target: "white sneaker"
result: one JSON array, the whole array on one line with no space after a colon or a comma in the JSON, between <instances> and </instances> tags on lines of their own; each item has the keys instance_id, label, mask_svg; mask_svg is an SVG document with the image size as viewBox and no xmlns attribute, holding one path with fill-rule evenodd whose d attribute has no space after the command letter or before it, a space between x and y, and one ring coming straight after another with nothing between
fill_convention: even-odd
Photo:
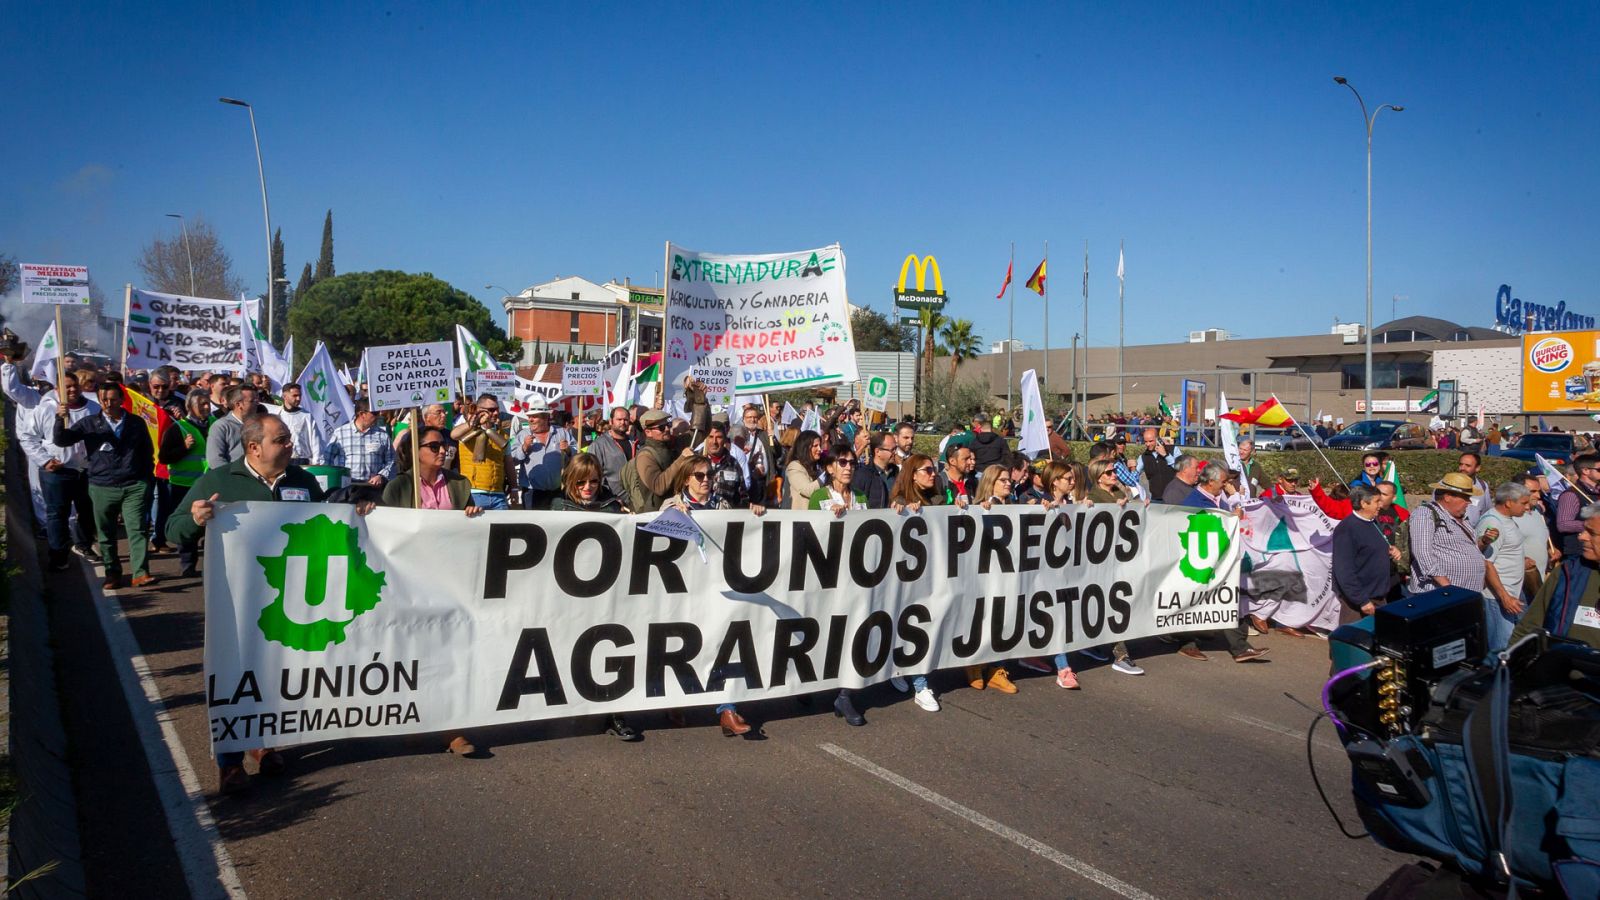
<instances>
[{"instance_id":1,"label":"white sneaker","mask_svg":"<svg viewBox=\"0 0 1600 900\"><path fill-rule=\"evenodd\" d=\"M897 690L903 693L910 692L910 686L905 678L898 676L891 677L891 685Z\"/></svg>"},{"instance_id":2,"label":"white sneaker","mask_svg":"<svg viewBox=\"0 0 1600 900\"><path fill-rule=\"evenodd\" d=\"M1130 659L1125 657L1117 660L1112 664L1112 669L1117 672L1124 674L1137 676L1144 675L1145 671Z\"/></svg>"},{"instance_id":3,"label":"white sneaker","mask_svg":"<svg viewBox=\"0 0 1600 900\"><path fill-rule=\"evenodd\" d=\"M931 688L923 688L915 693L914 698L914 702L925 711L936 712L941 708Z\"/></svg>"}]
</instances>

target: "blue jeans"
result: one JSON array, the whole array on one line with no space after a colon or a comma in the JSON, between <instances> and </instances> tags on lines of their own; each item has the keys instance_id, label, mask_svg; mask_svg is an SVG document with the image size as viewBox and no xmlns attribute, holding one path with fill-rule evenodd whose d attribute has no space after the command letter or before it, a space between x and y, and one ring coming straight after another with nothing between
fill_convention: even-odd
<instances>
[{"instance_id":1,"label":"blue jeans","mask_svg":"<svg viewBox=\"0 0 1600 900\"><path fill-rule=\"evenodd\" d=\"M1505 649L1508 645L1514 629L1520 618L1505 611L1498 600L1486 591L1483 596L1485 624L1485 644L1487 652L1493 652Z\"/></svg>"},{"instance_id":2,"label":"blue jeans","mask_svg":"<svg viewBox=\"0 0 1600 900\"><path fill-rule=\"evenodd\" d=\"M86 474L81 470L63 467L52 471L40 470L39 479L46 511L45 530L50 551L59 555L68 552L73 545L90 546L94 537L94 518L87 487ZM78 536L69 535L68 519L74 508L78 516Z\"/></svg>"},{"instance_id":3,"label":"blue jeans","mask_svg":"<svg viewBox=\"0 0 1600 900\"><path fill-rule=\"evenodd\" d=\"M508 499L504 493L473 490L471 494L471 504L485 510L509 510Z\"/></svg>"}]
</instances>

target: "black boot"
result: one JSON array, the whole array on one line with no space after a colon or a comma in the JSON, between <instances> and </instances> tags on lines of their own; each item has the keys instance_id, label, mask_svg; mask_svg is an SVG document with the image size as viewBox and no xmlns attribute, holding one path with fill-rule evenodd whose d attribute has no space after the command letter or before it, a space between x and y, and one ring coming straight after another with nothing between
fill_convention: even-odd
<instances>
[{"instance_id":1,"label":"black boot","mask_svg":"<svg viewBox=\"0 0 1600 900\"><path fill-rule=\"evenodd\" d=\"M866 722L865 718L856 709L853 704L848 691L841 691L834 702L834 709L836 717L843 717L849 726L864 726Z\"/></svg>"},{"instance_id":2,"label":"black boot","mask_svg":"<svg viewBox=\"0 0 1600 900\"><path fill-rule=\"evenodd\" d=\"M632 742L640 740L642 736L626 722L622 715L611 715L608 720L605 731L625 742Z\"/></svg>"}]
</instances>

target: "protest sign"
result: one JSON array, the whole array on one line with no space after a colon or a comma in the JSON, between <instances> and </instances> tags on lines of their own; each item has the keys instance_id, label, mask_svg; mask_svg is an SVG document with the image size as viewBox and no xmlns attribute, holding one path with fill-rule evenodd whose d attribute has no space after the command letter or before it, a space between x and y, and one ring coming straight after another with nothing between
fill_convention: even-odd
<instances>
[{"instance_id":1,"label":"protest sign","mask_svg":"<svg viewBox=\"0 0 1600 900\"><path fill-rule=\"evenodd\" d=\"M651 520L638 526L641 531L698 544L704 543L704 535L690 513L674 505L665 509Z\"/></svg>"},{"instance_id":2,"label":"protest sign","mask_svg":"<svg viewBox=\"0 0 1600 900\"><path fill-rule=\"evenodd\" d=\"M868 379L864 398L862 404L865 409L881 413L886 412L890 383L888 378L881 376L873 376Z\"/></svg>"},{"instance_id":3,"label":"protest sign","mask_svg":"<svg viewBox=\"0 0 1600 900\"><path fill-rule=\"evenodd\" d=\"M1053 511L1015 505L986 512L927 506L919 513L769 511L759 520L742 511L697 511L693 520L705 534L705 563L686 542L641 531L651 517L512 511L471 519L452 512L379 508L362 518L348 504L222 503L206 528L205 667L211 735L218 752L372 735L442 732L534 720L742 702L871 685L898 676L1092 647L1155 635L1232 627L1238 619L1239 524L1233 516L1184 508L1100 505ZM450 561L452 577L440 578L440 560Z\"/></svg>"},{"instance_id":4,"label":"protest sign","mask_svg":"<svg viewBox=\"0 0 1600 900\"><path fill-rule=\"evenodd\" d=\"M1329 630L1338 627L1342 603L1335 593L1332 575L1332 533L1337 523L1321 510L1312 496L1291 494L1264 499L1245 500L1239 508L1243 526L1240 543L1251 561L1251 572L1243 578L1242 588L1250 613L1292 628L1314 627Z\"/></svg>"},{"instance_id":5,"label":"protest sign","mask_svg":"<svg viewBox=\"0 0 1600 900\"><path fill-rule=\"evenodd\" d=\"M366 349L367 372L370 379L368 394L373 410L377 412L422 406L435 403L450 404L454 379L453 346L449 340L425 343L370 347Z\"/></svg>"},{"instance_id":6,"label":"protest sign","mask_svg":"<svg viewBox=\"0 0 1600 900\"><path fill-rule=\"evenodd\" d=\"M693 365L735 368L739 393L858 381L858 375L845 288L845 259L839 245L791 253L737 256L702 253L667 245L669 277L666 306L665 380L676 386Z\"/></svg>"},{"instance_id":7,"label":"protest sign","mask_svg":"<svg viewBox=\"0 0 1600 900\"><path fill-rule=\"evenodd\" d=\"M513 398L518 378L513 370L490 369L473 373L475 394L491 394L503 405L509 403Z\"/></svg>"},{"instance_id":8,"label":"protest sign","mask_svg":"<svg viewBox=\"0 0 1600 900\"><path fill-rule=\"evenodd\" d=\"M238 302L201 299L134 289L129 294L127 324L127 365L137 369L152 369L165 364L186 371L243 371L242 303Z\"/></svg>"},{"instance_id":9,"label":"protest sign","mask_svg":"<svg viewBox=\"0 0 1600 900\"><path fill-rule=\"evenodd\" d=\"M33 264L22 263L19 267L19 278L23 303L61 305L88 305L90 301L88 268L84 266Z\"/></svg>"},{"instance_id":10,"label":"protest sign","mask_svg":"<svg viewBox=\"0 0 1600 900\"><path fill-rule=\"evenodd\" d=\"M566 398L580 398L586 408L600 401L604 391L601 363L565 363L562 368L562 396Z\"/></svg>"},{"instance_id":11,"label":"protest sign","mask_svg":"<svg viewBox=\"0 0 1600 900\"><path fill-rule=\"evenodd\" d=\"M690 369L690 376L705 385L707 404L713 407L727 408L733 406L735 389L735 370L730 367L695 366Z\"/></svg>"}]
</instances>

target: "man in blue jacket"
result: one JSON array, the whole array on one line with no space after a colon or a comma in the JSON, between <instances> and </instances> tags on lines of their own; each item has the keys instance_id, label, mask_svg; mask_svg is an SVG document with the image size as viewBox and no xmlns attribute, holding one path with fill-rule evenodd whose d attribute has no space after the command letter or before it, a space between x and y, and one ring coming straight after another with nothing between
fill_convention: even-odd
<instances>
[{"instance_id":1,"label":"man in blue jacket","mask_svg":"<svg viewBox=\"0 0 1600 900\"><path fill-rule=\"evenodd\" d=\"M105 572L104 590L114 590L121 586L122 567L117 553L116 530L119 511L128 537L130 562L133 572L132 587L142 587L156 581L148 572L149 528L154 476L154 449L145 422L126 414L121 379L114 372L98 386L97 395L103 412L70 423L70 409L59 408L52 441L63 448L82 442L88 455L87 481Z\"/></svg>"}]
</instances>

